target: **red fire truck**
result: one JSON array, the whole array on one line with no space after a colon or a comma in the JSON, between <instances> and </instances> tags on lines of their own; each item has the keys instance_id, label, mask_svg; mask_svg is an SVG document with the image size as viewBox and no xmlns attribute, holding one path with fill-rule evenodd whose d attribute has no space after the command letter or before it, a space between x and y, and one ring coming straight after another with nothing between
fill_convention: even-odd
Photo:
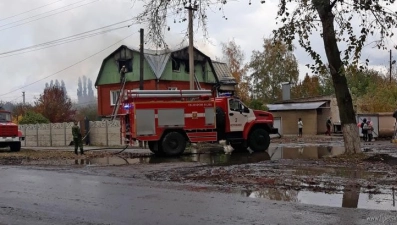
<instances>
[{"instance_id":1,"label":"red fire truck","mask_svg":"<svg viewBox=\"0 0 397 225\"><path fill-rule=\"evenodd\" d=\"M1 148L6 147L10 147L11 151L20 151L21 147L21 141L24 140L24 136L20 130L18 130L18 125L15 124L11 122L11 113L0 108L0 146Z\"/></svg>"},{"instance_id":2,"label":"red fire truck","mask_svg":"<svg viewBox=\"0 0 397 225\"><path fill-rule=\"evenodd\" d=\"M205 142L217 143L221 140L226 140L236 150L241 150L249 148L255 152L264 151L269 147L270 141L270 134L278 133L277 129L273 127L273 115L269 112L251 109L246 106L237 98L228 96L218 97L213 97L211 90L127 90L124 96L122 104L121 122L122 136L125 140L134 141L147 141L151 151L157 154L163 154L171 156L179 155L183 153L188 142L192 143Z\"/></svg>"}]
</instances>

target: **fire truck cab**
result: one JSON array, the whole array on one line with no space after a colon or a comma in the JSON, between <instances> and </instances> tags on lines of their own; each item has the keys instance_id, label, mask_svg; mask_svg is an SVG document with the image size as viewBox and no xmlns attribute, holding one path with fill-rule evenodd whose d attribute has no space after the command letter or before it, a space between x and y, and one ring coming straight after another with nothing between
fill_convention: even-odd
<instances>
[{"instance_id":1,"label":"fire truck cab","mask_svg":"<svg viewBox=\"0 0 397 225\"><path fill-rule=\"evenodd\" d=\"M20 130L18 130L18 125L13 123L12 124L11 113L0 108L0 148L9 147L11 151L20 151L21 147L21 141L24 140L24 136Z\"/></svg>"},{"instance_id":2,"label":"fire truck cab","mask_svg":"<svg viewBox=\"0 0 397 225\"><path fill-rule=\"evenodd\" d=\"M137 140L142 141L147 141L151 151L157 154L163 154L171 156L183 154L186 147L187 143L208 142L213 143L217 143L221 140L225 140L236 150L241 150L249 148L255 152L264 151L268 149L270 142L270 134L278 133L277 129L273 127L274 119L271 113L264 111L250 109L246 106L237 98L231 96L213 97L210 90L128 90L122 104L121 123L123 138L130 143Z\"/></svg>"}]
</instances>

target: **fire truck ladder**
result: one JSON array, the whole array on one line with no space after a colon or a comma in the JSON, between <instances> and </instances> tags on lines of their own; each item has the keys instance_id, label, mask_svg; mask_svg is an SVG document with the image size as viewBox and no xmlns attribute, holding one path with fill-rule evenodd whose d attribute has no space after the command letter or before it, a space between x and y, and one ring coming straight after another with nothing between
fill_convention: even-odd
<instances>
[{"instance_id":1,"label":"fire truck ladder","mask_svg":"<svg viewBox=\"0 0 397 225\"><path fill-rule=\"evenodd\" d=\"M201 87L199 82L195 73L194 72L194 77L197 89L197 90L201 90Z\"/></svg>"},{"instance_id":2,"label":"fire truck ladder","mask_svg":"<svg viewBox=\"0 0 397 225\"><path fill-rule=\"evenodd\" d=\"M124 91L126 80L124 76L124 79L122 81L120 92L118 95L115 106L112 113L111 118L111 120L115 120L117 116L119 110L121 99L122 99L124 95Z\"/></svg>"}]
</instances>

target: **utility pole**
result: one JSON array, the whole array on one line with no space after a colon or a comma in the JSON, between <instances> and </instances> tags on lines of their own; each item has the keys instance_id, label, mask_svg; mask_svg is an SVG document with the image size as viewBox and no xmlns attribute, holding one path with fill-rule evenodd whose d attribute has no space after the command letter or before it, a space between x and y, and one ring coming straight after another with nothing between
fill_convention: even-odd
<instances>
[{"instance_id":1,"label":"utility pole","mask_svg":"<svg viewBox=\"0 0 397 225\"><path fill-rule=\"evenodd\" d=\"M140 90L144 90L144 29L141 28L140 31L140 88L139 88Z\"/></svg>"},{"instance_id":2,"label":"utility pole","mask_svg":"<svg viewBox=\"0 0 397 225\"><path fill-rule=\"evenodd\" d=\"M390 72L389 70L390 79L390 83L391 83L392 77L392 50L390 50L390 59L389 64L390 62L390 69L389 67Z\"/></svg>"},{"instance_id":3,"label":"utility pole","mask_svg":"<svg viewBox=\"0 0 397 225\"><path fill-rule=\"evenodd\" d=\"M23 93L23 105L25 105L25 92L21 92Z\"/></svg>"},{"instance_id":4,"label":"utility pole","mask_svg":"<svg viewBox=\"0 0 397 225\"><path fill-rule=\"evenodd\" d=\"M194 73L194 60L193 37L193 11L197 11L196 4L193 8L192 5L191 0L189 2L189 7L184 7L189 10L189 15L188 13L189 19L189 23L188 27L189 31L189 68L190 86L190 90L194 90L194 77L193 79Z\"/></svg>"}]
</instances>

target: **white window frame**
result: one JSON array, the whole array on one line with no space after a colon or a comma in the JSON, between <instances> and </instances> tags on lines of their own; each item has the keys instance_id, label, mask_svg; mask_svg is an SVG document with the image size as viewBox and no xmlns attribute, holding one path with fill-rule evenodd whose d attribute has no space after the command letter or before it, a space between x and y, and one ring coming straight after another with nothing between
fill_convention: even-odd
<instances>
[{"instance_id":1,"label":"white window frame","mask_svg":"<svg viewBox=\"0 0 397 225\"><path fill-rule=\"evenodd\" d=\"M111 106L115 106L115 104L117 100L117 98L120 94L120 90L111 90L110 93L110 104ZM114 100L113 96L114 98L114 94L116 94L116 98Z\"/></svg>"},{"instance_id":2,"label":"white window frame","mask_svg":"<svg viewBox=\"0 0 397 225\"><path fill-rule=\"evenodd\" d=\"M168 90L178 90L178 88L176 87L168 87Z\"/></svg>"}]
</instances>

